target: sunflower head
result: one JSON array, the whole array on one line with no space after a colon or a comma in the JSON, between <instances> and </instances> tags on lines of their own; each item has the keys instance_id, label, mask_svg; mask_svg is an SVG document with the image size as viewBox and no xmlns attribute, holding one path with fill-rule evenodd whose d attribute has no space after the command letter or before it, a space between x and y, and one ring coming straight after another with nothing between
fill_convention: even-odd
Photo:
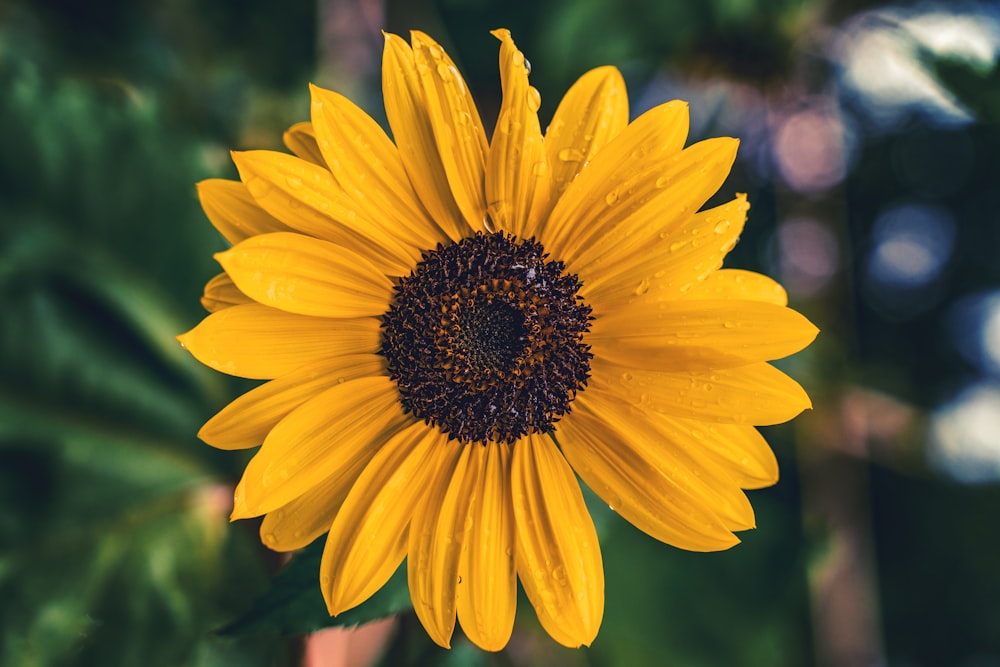
<instances>
[{"instance_id":1,"label":"sunflower head","mask_svg":"<svg viewBox=\"0 0 1000 667\"><path fill-rule=\"evenodd\" d=\"M669 101L630 121L622 75L609 66L587 72L568 90L543 134L538 117L539 93L528 84L528 64L506 30L498 30L503 99L496 128L489 137L461 74L440 45L416 31L409 42L386 34L382 87L393 140L362 110L337 93L312 87L311 121L293 126L284 137L291 154L260 150L234 154L240 181L209 180L198 185L205 213L234 247L216 256L224 271L207 283L203 302L211 314L179 340L201 361L222 372L267 381L222 409L198 434L220 449L258 448L236 489L233 518L264 516L260 536L271 549L293 551L326 534L319 583L331 615L361 604L384 584L405 558L413 608L434 641L448 647L457 620L473 643L498 651L511 637L519 579L542 625L555 640L570 647L593 642L603 617L604 578L597 536L583 500L578 477L635 527L670 545L704 552L735 545L735 531L754 527L753 511L743 491L777 481L775 457L754 427L788 420L810 405L800 386L768 363L805 347L817 329L789 307L782 286L757 273L720 268L743 228L748 206L743 194L715 208L701 209L724 182L735 156L735 139L711 139L686 147L687 104Z\"/></svg>"}]
</instances>

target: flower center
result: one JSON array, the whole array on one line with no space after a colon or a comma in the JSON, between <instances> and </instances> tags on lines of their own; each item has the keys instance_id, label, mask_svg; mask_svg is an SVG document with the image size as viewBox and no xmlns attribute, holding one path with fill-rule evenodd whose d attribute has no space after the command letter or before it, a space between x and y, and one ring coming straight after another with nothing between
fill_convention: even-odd
<instances>
[{"instance_id":1,"label":"flower center","mask_svg":"<svg viewBox=\"0 0 1000 667\"><path fill-rule=\"evenodd\" d=\"M510 443L529 433L547 432L570 408L571 402L586 384L590 370L591 349L582 341L589 328L591 310L577 294L579 283L576 275L565 274L562 262L547 261L543 247L533 240L517 240L503 234L479 234L427 252L409 276L400 279L393 302L382 320L382 350L390 376L397 384L403 410L437 426L460 442L504 441Z\"/></svg>"}]
</instances>

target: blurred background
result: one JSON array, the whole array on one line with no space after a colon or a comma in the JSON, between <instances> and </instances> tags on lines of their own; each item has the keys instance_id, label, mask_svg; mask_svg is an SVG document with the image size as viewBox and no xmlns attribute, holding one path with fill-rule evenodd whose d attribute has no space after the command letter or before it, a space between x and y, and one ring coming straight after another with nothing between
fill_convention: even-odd
<instances>
[{"instance_id":1,"label":"blurred background","mask_svg":"<svg viewBox=\"0 0 1000 667\"><path fill-rule=\"evenodd\" d=\"M288 666L307 665L570 665L1000 667L1000 234L1000 3L800 0L420 0L215 0L0 1L0 665ZM233 485L246 461L242 453L213 451L194 436L202 421L252 384L210 372L183 353L173 337L201 320L201 287L217 270L210 255L225 245L200 211L193 183L209 176L235 177L228 150L279 147L283 129L308 117L308 81L341 91L382 121L379 81L382 30L424 29L445 45L466 76L489 126L499 109L498 45L487 30L507 26L533 65L532 82L541 91L543 125L574 78L595 65L614 64L626 75L634 114L671 98L691 101L692 141L721 134L742 138L738 162L719 198L748 191L752 206L745 234L726 264L765 272L786 284L793 304L823 329L816 344L782 365L809 390L816 407L790 424L765 429L783 467L778 486L751 493L759 527L728 553L691 554L657 543L594 502L607 573L607 606L602 631L590 649L563 650L546 637L522 597L514 639L501 654L483 654L457 634L451 652L435 648L411 614L400 578L355 616L328 619L317 587L317 549L309 548L272 580L283 560L260 546L254 522L228 523ZM307 633L335 622L358 623L397 610L396 620L306 641Z\"/></svg>"}]
</instances>

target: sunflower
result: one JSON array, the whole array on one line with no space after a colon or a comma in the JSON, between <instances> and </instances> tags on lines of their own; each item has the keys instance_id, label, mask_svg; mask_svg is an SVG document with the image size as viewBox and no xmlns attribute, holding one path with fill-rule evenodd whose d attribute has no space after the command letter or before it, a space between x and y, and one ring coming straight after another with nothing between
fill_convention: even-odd
<instances>
[{"instance_id":1,"label":"sunflower","mask_svg":"<svg viewBox=\"0 0 1000 667\"><path fill-rule=\"evenodd\" d=\"M411 42L386 34L382 73L386 114L394 141L362 110L335 92L312 87L311 121L290 127L284 138L291 153L252 151L233 154L241 181L209 180L198 184L204 211L233 248L215 256L225 271L208 282L203 302L210 315L179 340L199 361L223 373L269 381L239 397L203 426L199 437L219 449L259 448L236 488L233 519L262 516L261 539L272 550L293 551L328 533L318 580L331 615L365 602L405 560L414 610L434 642L448 647L457 619L469 639L486 650L501 650L512 633L518 579L547 633L566 647L591 644L603 617L604 579L599 542L576 476L643 533L685 550L718 551L739 542L732 532L754 527L753 511L743 491L773 484L778 475L775 457L754 426L784 422L811 405L801 386L768 363L804 348L818 330L790 308L781 285L757 273L719 268L741 232L749 206L744 195L700 211L728 176L739 142L719 137L684 147L688 126L687 104L675 100L649 110L630 123L624 81L612 66L589 70L567 91L544 134L538 121L539 93L528 84L529 65L506 30L499 30L502 103L492 139L454 62L429 36L414 31Z\"/></svg>"}]
</instances>

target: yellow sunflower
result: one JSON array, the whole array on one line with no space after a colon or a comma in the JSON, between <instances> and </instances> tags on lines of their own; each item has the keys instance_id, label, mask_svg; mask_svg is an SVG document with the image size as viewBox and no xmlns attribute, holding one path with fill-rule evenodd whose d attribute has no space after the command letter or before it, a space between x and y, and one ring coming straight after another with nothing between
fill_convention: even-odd
<instances>
[{"instance_id":1,"label":"yellow sunflower","mask_svg":"<svg viewBox=\"0 0 1000 667\"><path fill-rule=\"evenodd\" d=\"M540 94L528 84L528 64L506 30L497 30L503 99L491 140L460 73L443 49L424 33L386 37L383 65L384 104L394 141L362 110L335 92L312 87L311 122L294 125L284 136L292 155L265 150L233 154L242 181L208 180L198 186L206 215L234 247L216 256L225 271L208 282L203 302L211 314L179 340L201 363L234 376L270 380L232 402L204 426L199 437L222 450L259 447L235 493L234 519L264 515L261 539L274 550L293 551L328 533L318 580L331 615L363 603L407 558L408 585L416 613L434 642L448 647L457 618L467 636L483 649L500 650L512 635L518 579L547 633L567 647L592 643L603 617L604 579L599 543L576 476L635 527L668 544L699 551L725 549L739 541L732 532L754 527L753 511L742 490L775 483L776 459L754 426L784 422L811 405L800 385L767 363L805 348L818 330L789 307L781 285L757 273L719 268L741 232L748 206L744 196L699 212L727 177L739 142L727 137L684 146L688 127L687 105L676 101L653 108L630 123L625 86L617 69L602 66L583 75L567 92L544 134L537 115Z\"/></svg>"}]
</instances>

